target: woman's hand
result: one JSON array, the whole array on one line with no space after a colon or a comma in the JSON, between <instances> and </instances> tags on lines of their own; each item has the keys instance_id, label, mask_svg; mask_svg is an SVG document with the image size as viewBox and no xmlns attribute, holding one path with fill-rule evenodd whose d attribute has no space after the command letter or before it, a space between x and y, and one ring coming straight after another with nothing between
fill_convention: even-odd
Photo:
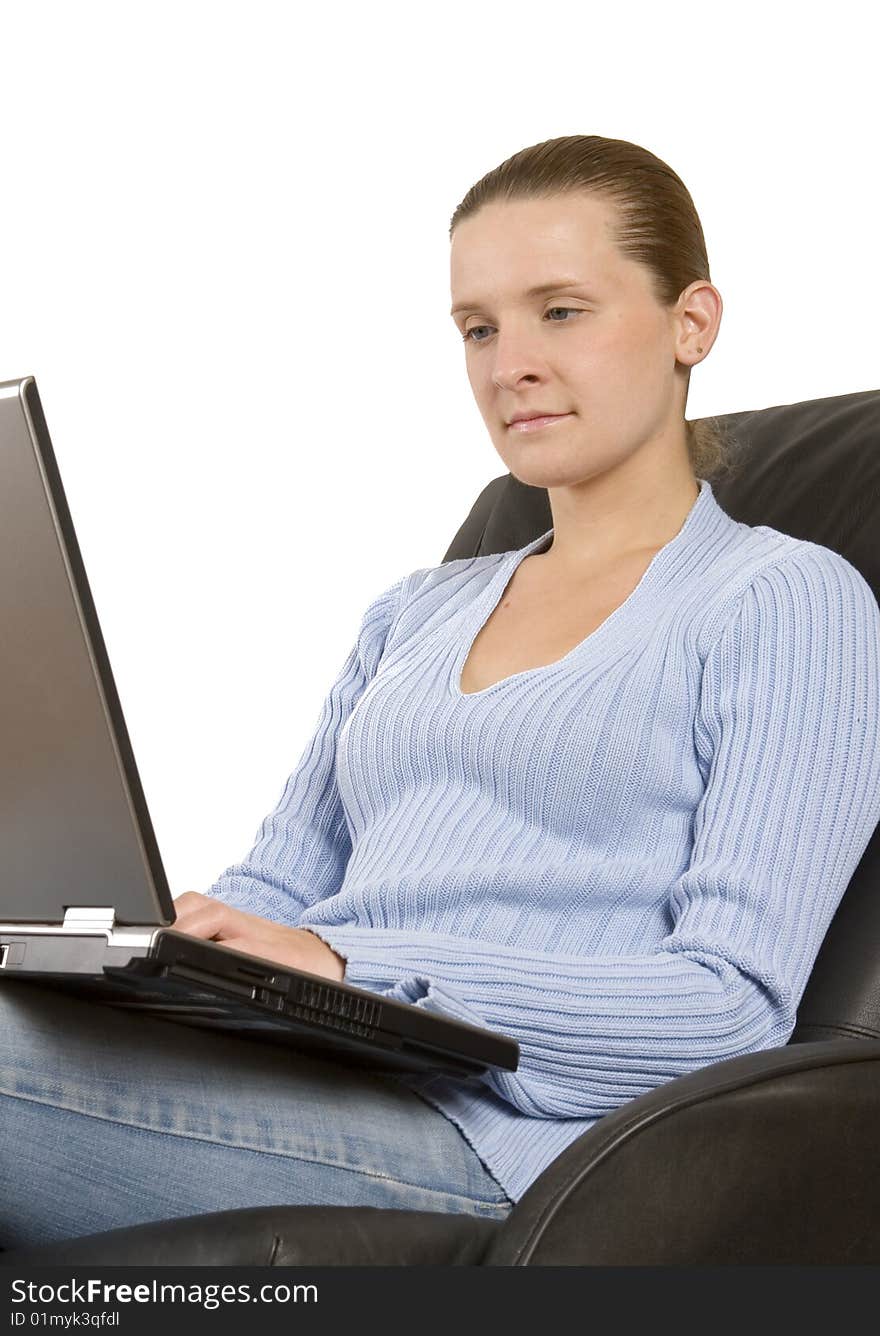
<instances>
[{"instance_id":1,"label":"woman's hand","mask_svg":"<svg viewBox=\"0 0 880 1336\"><path fill-rule=\"evenodd\" d=\"M217 941L233 949L337 981L343 981L346 961L308 929L289 927L233 907L197 892L188 891L174 898L176 918L172 928L195 937Z\"/></svg>"}]
</instances>

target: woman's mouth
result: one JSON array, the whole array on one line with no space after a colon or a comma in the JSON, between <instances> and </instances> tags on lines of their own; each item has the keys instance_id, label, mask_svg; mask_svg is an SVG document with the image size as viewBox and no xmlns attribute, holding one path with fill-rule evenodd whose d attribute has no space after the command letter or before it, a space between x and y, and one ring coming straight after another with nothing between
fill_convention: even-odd
<instances>
[{"instance_id":1,"label":"woman's mouth","mask_svg":"<svg viewBox=\"0 0 880 1336\"><path fill-rule=\"evenodd\" d=\"M565 420L574 414L569 413L559 415L545 416L534 418L517 420L509 424L509 430L524 432L530 432L540 430L552 424Z\"/></svg>"}]
</instances>

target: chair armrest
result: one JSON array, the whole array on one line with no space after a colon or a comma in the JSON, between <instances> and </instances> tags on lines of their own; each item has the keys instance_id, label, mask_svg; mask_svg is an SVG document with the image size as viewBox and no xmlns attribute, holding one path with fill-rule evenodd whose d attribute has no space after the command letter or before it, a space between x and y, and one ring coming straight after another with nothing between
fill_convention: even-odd
<instances>
[{"instance_id":1,"label":"chair armrest","mask_svg":"<svg viewBox=\"0 0 880 1336\"><path fill-rule=\"evenodd\" d=\"M770 1049L722 1061L668 1082L614 1110L565 1150L525 1193L489 1244L483 1265L867 1264L880 1262L880 1175L876 1171L880 1099L880 1040L833 1039Z\"/></svg>"},{"instance_id":2,"label":"chair armrest","mask_svg":"<svg viewBox=\"0 0 880 1336\"><path fill-rule=\"evenodd\" d=\"M479 1266L489 1241L501 1224L467 1215L386 1208L312 1205L250 1207L169 1219L0 1252L0 1267L111 1265L190 1266Z\"/></svg>"}]
</instances>

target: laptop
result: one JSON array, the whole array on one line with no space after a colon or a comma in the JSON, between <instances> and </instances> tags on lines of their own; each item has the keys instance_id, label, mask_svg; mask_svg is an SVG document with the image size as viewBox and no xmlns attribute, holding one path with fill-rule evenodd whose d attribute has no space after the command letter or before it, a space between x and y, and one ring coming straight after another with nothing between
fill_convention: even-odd
<instances>
[{"instance_id":1,"label":"laptop","mask_svg":"<svg viewBox=\"0 0 880 1336\"><path fill-rule=\"evenodd\" d=\"M211 1028L381 1072L443 1074L473 1081L491 1069L516 1071L520 1048L510 1037L246 953L174 930L174 909L34 377L0 382L0 843L0 978L28 982L191 1026Z\"/></svg>"}]
</instances>

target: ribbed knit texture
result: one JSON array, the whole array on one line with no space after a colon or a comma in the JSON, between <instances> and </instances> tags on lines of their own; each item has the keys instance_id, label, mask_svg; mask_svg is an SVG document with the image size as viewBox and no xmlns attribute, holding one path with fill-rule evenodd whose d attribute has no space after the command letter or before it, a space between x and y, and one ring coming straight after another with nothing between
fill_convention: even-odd
<instances>
[{"instance_id":1,"label":"ribbed knit texture","mask_svg":"<svg viewBox=\"0 0 880 1336\"><path fill-rule=\"evenodd\" d=\"M556 1157L607 1112L675 1077L733 1056L786 1044L821 941L880 816L880 610L868 584L850 563L828 548L728 517L706 479L680 531L654 557L635 590L594 632L556 663L516 674L472 695L459 690L467 652L522 559L551 545L553 529L517 551L453 561L407 574L372 602L303 754L245 860L228 868L206 893L263 917L312 929L347 961L346 981L382 995L509 1035L521 1045L518 1072L486 1074L477 1084L429 1075L396 1075L454 1122L514 1202Z\"/></svg>"}]
</instances>

